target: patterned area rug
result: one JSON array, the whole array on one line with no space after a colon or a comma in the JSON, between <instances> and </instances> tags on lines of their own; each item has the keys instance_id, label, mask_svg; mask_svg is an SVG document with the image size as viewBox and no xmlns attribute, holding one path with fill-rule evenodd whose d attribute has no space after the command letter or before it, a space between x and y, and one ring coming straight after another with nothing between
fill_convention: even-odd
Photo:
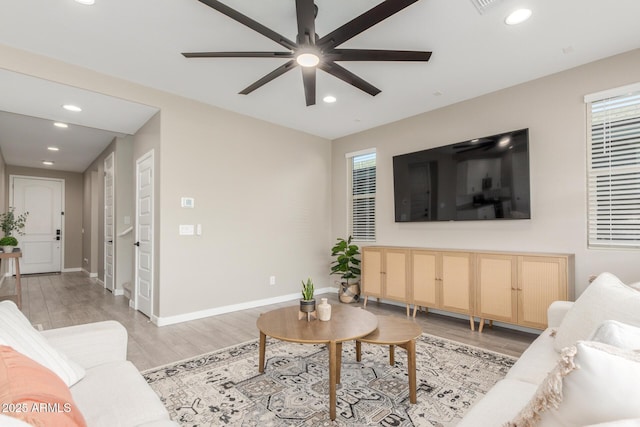
<instances>
[{"instance_id":1,"label":"patterned area rug","mask_svg":"<svg viewBox=\"0 0 640 427\"><path fill-rule=\"evenodd\" d=\"M514 364L515 358L424 334L417 341L417 405L409 404L406 351L396 348L395 366L389 366L388 346L362 344L362 362L355 362L355 346L352 341L343 344L341 383L337 390L337 417L334 423L330 421L328 407L328 355L324 345L295 344L268 339L266 351L267 364L264 374L258 374L258 340L252 341L174 364L145 371L143 376L161 398L174 420L185 426L364 426L368 425L391 426L455 426L473 403L482 397Z\"/></svg>"}]
</instances>

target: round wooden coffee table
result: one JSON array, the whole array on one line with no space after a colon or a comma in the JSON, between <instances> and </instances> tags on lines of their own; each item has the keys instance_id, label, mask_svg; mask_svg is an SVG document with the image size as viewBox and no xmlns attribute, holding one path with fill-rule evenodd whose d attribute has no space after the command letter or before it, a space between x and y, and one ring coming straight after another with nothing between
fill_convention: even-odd
<instances>
[{"instance_id":1,"label":"round wooden coffee table","mask_svg":"<svg viewBox=\"0 0 640 427\"><path fill-rule=\"evenodd\" d=\"M295 305L263 313L257 320L257 326L260 331L259 366L259 372L264 373L266 336L269 336L284 341L313 344L327 344L329 356L329 379L330 417L334 421L336 417L336 385L340 380L340 372L342 349L342 342L349 341L368 335L377 328L378 321L376 316L362 309L340 305L332 305L331 319L326 321L299 319L299 306Z\"/></svg>"},{"instance_id":2,"label":"round wooden coffee table","mask_svg":"<svg viewBox=\"0 0 640 427\"><path fill-rule=\"evenodd\" d=\"M415 339L419 337L422 333L422 328L413 319L389 316L378 316L378 328L370 334L356 340L356 360L361 362L361 342L384 345L389 345L389 363L393 366L395 362L395 345L404 348L407 352L409 388L410 402L414 404L417 402L416 381L416 356Z\"/></svg>"}]
</instances>

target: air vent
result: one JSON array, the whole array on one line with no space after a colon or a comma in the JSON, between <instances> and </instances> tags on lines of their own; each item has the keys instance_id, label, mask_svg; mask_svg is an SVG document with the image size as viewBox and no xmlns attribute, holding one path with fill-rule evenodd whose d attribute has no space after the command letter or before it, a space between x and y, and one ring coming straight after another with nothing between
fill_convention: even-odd
<instances>
[{"instance_id":1,"label":"air vent","mask_svg":"<svg viewBox=\"0 0 640 427\"><path fill-rule=\"evenodd\" d=\"M489 9L493 7L502 1L503 0L471 0L471 1L474 5L480 14L482 14Z\"/></svg>"}]
</instances>

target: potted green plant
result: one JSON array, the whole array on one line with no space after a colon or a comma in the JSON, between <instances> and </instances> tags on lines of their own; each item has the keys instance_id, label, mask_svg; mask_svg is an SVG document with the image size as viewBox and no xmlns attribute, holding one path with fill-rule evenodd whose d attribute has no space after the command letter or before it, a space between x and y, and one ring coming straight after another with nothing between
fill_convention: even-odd
<instances>
[{"instance_id":1,"label":"potted green plant","mask_svg":"<svg viewBox=\"0 0 640 427\"><path fill-rule=\"evenodd\" d=\"M18 242L16 238L12 236L7 236L0 238L0 247L2 248L3 252L8 253L12 252L14 248L18 245Z\"/></svg>"},{"instance_id":2,"label":"potted green plant","mask_svg":"<svg viewBox=\"0 0 640 427\"><path fill-rule=\"evenodd\" d=\"M15 215L15 207L10 207L8 211L0 214L0 230L1 228L5 236L0 241L0 246L2 246L4 252L12 252L14 247L18 245L18 241L13 235L14 230L18 235L24 235L24 229L29 212L25 212L19 215Z\"/></svg>"},{"instance_id":3,"label":"potted green plant","mask_svg":"<svg viewBox=\"0 0 640 427\"><path fill-rule=\"evenodd\" d=\"M316 306L314 296L314 285L311 279L312 278L308 278L306 283L302 280L302 298L300 301L300 311L304 313L310 313L316 310Z\"/></svg>"},{"instance_id":4,"label":"potted green plant","mask_svg":"<svg viewBox=\"0 0 640 427\"><path fill-rule=\"evenodd\" d=\"M348 239L338 238L337 243L333 246L331 255L336 258L331 264L331 274L339 274L342 280L339 290L339 298L341 302L346 303L358 302L360 295L360 288L358 279L361 273L360 266L360 260L355 256L360 254L358 246L352 243L352 238L350 235Z\"/></svg>"}]
</instances>

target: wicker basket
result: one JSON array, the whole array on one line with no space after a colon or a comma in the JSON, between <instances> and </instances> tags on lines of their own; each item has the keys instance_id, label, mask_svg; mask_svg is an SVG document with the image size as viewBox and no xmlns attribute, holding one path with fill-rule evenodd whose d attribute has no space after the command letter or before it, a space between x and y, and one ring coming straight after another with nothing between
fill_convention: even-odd
<instances>
[{"instance_id":1,"label":"wicker basket","mask_svg":"<svg viewBox=\"0 0 640 427\"><path fill-rule=\"evenodd\" d=\"M349 283L351 284L343 283L341 284L339 292L339 298L340 302L345 303L354 303L359 301L360 297L360 286L359 281L355 283Z\"/></svg>"}]
</instances>

